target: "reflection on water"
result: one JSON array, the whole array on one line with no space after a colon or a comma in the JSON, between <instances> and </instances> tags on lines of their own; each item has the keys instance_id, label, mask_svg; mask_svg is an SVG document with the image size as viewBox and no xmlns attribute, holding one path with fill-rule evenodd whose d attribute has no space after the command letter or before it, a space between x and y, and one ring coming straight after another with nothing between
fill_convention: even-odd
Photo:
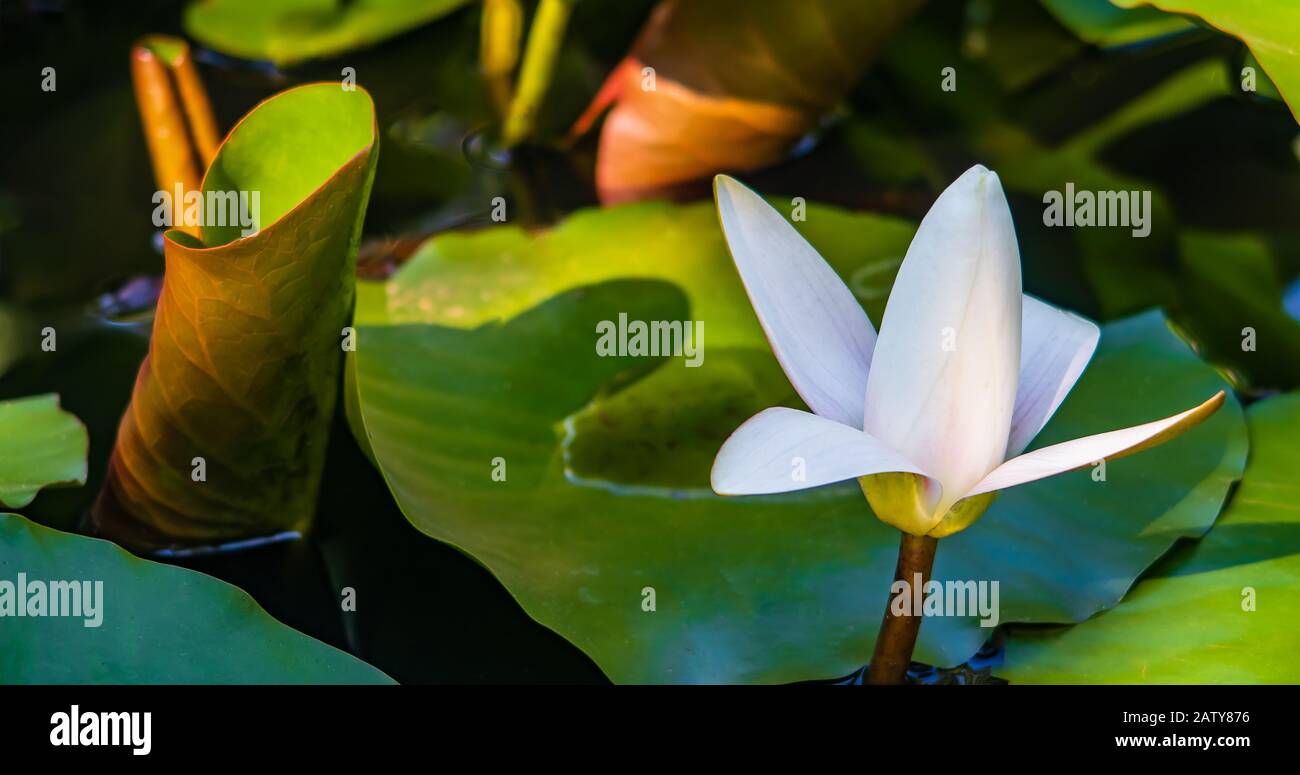
<instances>
[{"instance_id":1,"label":"reflection on water","mask_svg":"<svg viewBox=\"0 0 1300 775\"><path fill-rule=\"evenodd\" d=\"M918 685L1002 685L1008 682L993 675L993 671L1002 666L1005 656L1005 648L1001 635L996 635L981 647L977 653L966 663L952 668L938 668L913 661L908 671L908 683ZM847 677L831 682L835 685L864 685L867 665Z\"/></svg>"}]
</instances>

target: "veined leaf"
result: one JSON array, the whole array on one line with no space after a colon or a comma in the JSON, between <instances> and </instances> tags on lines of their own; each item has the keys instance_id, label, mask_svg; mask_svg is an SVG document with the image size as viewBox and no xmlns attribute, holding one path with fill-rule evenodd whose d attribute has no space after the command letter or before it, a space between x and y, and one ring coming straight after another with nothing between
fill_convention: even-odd
<instances>
[{"instance_id":1,"label":"veined leaf","mask_svg":"<svg viewBox=\"0 0 1300 775\"><path fill-rule=\"evenodd\" d=\"M726 252L711 203L680 207L649 203L581 214L535 238L511 227L434 238L387 283L360 286L351 414L355 434L369 447L405 515L419 531L469 552L492 571L530 614L583 649L614 680L624 682L774 682L836 677L867 662L896 559L897 532L873 518L855 483L777 496L720 499L708 490L703 469L739 418L774 404L801 406L773 358ZM1116 603L1141 572L1181 537L1204 533L1244 464L1246 441L1240 408L1232 399L1223 412L1157 453L1111 461L1101 482L1084 470L1003 493L977 527L942 542L934 575L941 580L999 580L1003 621L1076 622ZM1171 331L1159 312L1107 325L1096 360L1037 442L1041 445L1164 416L1225 386ZM847 281L876 320L913 226L896 220L811 206L798 227ZM597 324L621 319L703 321L703 363L687 368L684 357L602 357L596 352ZM971 616L926 621L916 658L945 666L966 661L991 632Z\"/></svg>"},{"instance_id":2,"label":"veined leaf","mask_svg":"<svg viewBox=\"0 0 1300 775\"><path fill-rule=\"evenodd\" d=\"M367 92L324 83L290 89L260 104L230 132L203 180L205 202L224 191L248 205L258 196L253 234L241 237L241 223L204 221L201 241L175 229L166 233L166 271L149 349L119 431L107 480L92 515L101 531L118 540L143 547L217 542L303 530L312 517L334 403L343 336L353 302L356 253L378 148L373 104Z\"/></svg>"},{"instance_id":3,"label":"veined leaf","mask_svg":"<svg viewBox=\"0 0 1300 775\"><path fill-rule=\"evenodd\" d=\"M0 684L392 683L386 675L355 658L275 621L243 591L201 573L140 559L109 542L52 530L13 514L0 514L0 609L6 613L0 632ZM35 614L39 594L41 615ZM53 616L56 604L63 614Z\"/></svg>"},{"instance_id":4,"label":"veined leaf","mask_svg":"<svg viewBox=\"0 0 1300 775\"><path fill-rule=\"evenodd\" d=\"M1296 624L1300 616L1300 486L1295 478L1300 466L1300 394L1292 393L1255 403L1247 411L1252 450L1244 478L1228 507L1205 538L1172 554L1115 609L1070 628L1033 629L1013 628L1007 646L1007 665L997 673L1017 683L1300 683L1300 667L1296 660Z\"/></svg>"},{"instance_id":5,"label":"veined leaf","mask_svg":"<svg viewBox=\"0 0 1300 775\"><path fill-rule=\"evenodd\" d=\"M470 0L357 0L350 2L335 0L196 0L186 10L184 22L187 32L205 45L229 55L258 60L269 60L279 65L289 65L305 60L337 54L376 43L438 18L466 4Z\"/></svg>"},{"instance_id":6,"label":"veined leaf","mask_svg":"<svg viewBox=\"0 0 1300 775\"><path fill-rule=\"evenodd\" d=\"M0 402L0 506L14 508L27 506L42 487L85 484L87 475L87 451L89 442L86 429L76 417L60 409L57 395L45 395Z\"/></svg>"}]
</instances>

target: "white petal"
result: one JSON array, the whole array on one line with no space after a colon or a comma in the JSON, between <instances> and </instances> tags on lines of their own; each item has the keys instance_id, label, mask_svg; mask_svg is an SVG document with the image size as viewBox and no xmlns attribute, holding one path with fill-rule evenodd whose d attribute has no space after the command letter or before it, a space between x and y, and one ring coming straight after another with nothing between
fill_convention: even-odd
<instances>
[{"instance_id":1,"label":"white petal","mask_svg":"<svg viewBox=\"0 0 1300 775\"><path fill-rule=\"evenodd\" d=\"M868 379L864 429L921 466L942 484L946 498L959 496L1004 461L1019 374L1022 301L1019 253L1009 208L997 175L977 164L944 191L922 221L903 262L889 298Z\"/></svg>"},{"instance_id":2,"label":"white petal","mask_svg":"<svg viewBox=\"0 0 1300 775\"><path fill-rule=\"evenodd\" d=\"M1023 314L1020 371L1013 416L1006 453L1007 458L1019 455L1052 417L1081 375L1095 352L1101 332L1095 323L1025 294L1023 298Z\"/></svg>"},{"instance_id":3,"label":"white petal","mask_svg":"<svg viewBox=\"0 0 1300 775\"><path fill-rule=\"evenodd\" d=\"M1206 419L1224 403L1225 394L1220 390L1216 395L1197 407L1168 418L1132 427L1085 437L1042 448L1007 461L978 483L966 496L977 495L1037 480L1093 464L1102 460L1111 460L1145 450L1177 437Z\"/></svg>"},{"instance_id":4,"label":"white petal","mask_svg":"<svg viewBox=\"0 0 1300 775\"><path fill-rule=\"evenodd\" d=\"M720 221L737 268L760 323L777 358L798 394L816 414L861 429L863 402L876 335L870 321L848 287L785 218L751 190L726 175L715 177L715 195Z\"/></svg>"},{"instance_id":5,"label":"white petal","mask_svg":"<svg viewBox=\"0 0 1300 775\"><path fill-rule=\"evenodd\" d=\"M924 473L901 455L859 430L807 412L783 407L765 409L745 422L731 435L717 454L711 476L713 491L725 495L766 494L805 489L874 473L897 472Z\"/></svg>"}]
</instances>

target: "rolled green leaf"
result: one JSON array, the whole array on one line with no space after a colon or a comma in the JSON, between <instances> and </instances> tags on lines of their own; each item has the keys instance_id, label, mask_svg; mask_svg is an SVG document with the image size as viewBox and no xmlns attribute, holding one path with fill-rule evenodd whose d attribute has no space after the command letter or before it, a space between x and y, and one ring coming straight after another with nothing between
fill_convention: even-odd
<instances>
[{"instance_id":1,"label":"rolled green leaf","mask_svg":"<svg viewBox=\"0 0 1300 775\"><path fill-rule=\"evenodd\" d=\"M343 338L353 304L356 253L378 150L373 102L365 91L328 83L290 89L260 104L230 132L203 181L205 220L198 240L174 228L166 234L166 272L149 350L119 430L106 483L92 512L101 533L140 548L211 544L306 529L313 514L337 387ZM215 195L223 193L229 203L233 191L240 218L211 219ZM240 236L250 222L254 233Z\"/></svg>"}]
</instances>

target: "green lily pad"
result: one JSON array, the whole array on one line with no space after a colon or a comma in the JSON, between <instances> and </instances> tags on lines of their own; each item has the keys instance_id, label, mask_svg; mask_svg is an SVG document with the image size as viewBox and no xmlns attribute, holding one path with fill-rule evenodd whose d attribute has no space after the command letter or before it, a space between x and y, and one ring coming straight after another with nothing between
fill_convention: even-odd
<instances>
[{"instance_id":1,"label":"green lily pad","mask_svg":"<svg viewBox=\"0 0 1300 775\"><path fill-rule=\"evenodd\" d=\"M1295 32L1300 26L1300 6L1285 2L1242 2L1238 0L1110 0L1117 6L1132 8L1150 6L1174 14L1185 14L1198 17L1214 27L1243 41L1262 65L1299 121L1300 114L1300 52L1295 43Z\"/></svg>"},{"instance_id":2,"label":"green lily pad","mask_svg":"<svg viewBox=\"0 0 1300 775\"><path fill-rule=\"evenodd\" d=\"M698 318L707 318L707 345L767 346L724 246L712 203L684 207L658 202L602 210L583 210L567 218L560 227L535 238L523 229L506 225L473 233L447 233L425 243L390 283L358 282L356 320L358 325L434 323L465 328L512 317L567 289L622 278L659 279L681 286ZM905 219L869 214L852 214L836 208L807 204L805 220L798 223L801 231L825 256L830 253L873 319L882 315L889 288L916 227ZM772 204L786 214L793 214L798 203L773 197Z\"/></svg>"},{"instance_id":3,"label":"green lily pad","mask_svg":"<svg viewBox=\"0 0 1300 775\"><path fill-rule=\"evenodd\" d=\"M1248 51L1242 67L1250 67L1256 71L1256 94L1269 99L1283 101L1282 95L1258 59L1253 53Z\"/></svg>"},{"instance_id":4,"label":"green lily pad","mask_svg":"<svg viewBox=\"0 0 1300 775\"><path fill-rule=\"evenodd\" d=\"M0 629L0 683L103 684L170 683L391 683L387 676L359 660L275 621L241 590L200 573L137 558L110 542L55 531L13 514L0 514L0 610L13 606ZM79 600L69 591L63 605L76 601L79 608L64 609L81 615L51 616L56 581L79 584ZM44 616L33 616L34 582L42 592ZM19 597L25 598L28 615L16 617ZM28 586L25 596L18 588L19 573Z\"/></svg>"},{"instance_id":5,"label":"green lily pad","mask_svg":"<svg viewBox=\"0 0 1300 775\"><path fill-rule=\"evenodd\" d=\"M49 321L58 331L58 348L53 352L40 351L38 330L33 330L24 343L32 352L16 362L9 372L0 377L0 401L57 392L60 406L84 424L89 437L88 454L83 454L87 472L84 486L45 490L27 506L19 507L24 515L40 524L62 530L75 531L92 505L104 479L119 423L129 401L136 373L147 349L147 329L142 325L119 325L90 322L82 327L64 317Z\"/></svg>"},{"instance_id":6,"label":"green lily pad","mask_svg":"<svg viewBox=\"0 0 1300 775\"><path fill-rule=\"evenodd\" d=\"M261 0L198 0L186 9L184 22L187 32L206 46L226 54L254 60L268 60L280 65L288 65L310 59L334 55L374 44L441 17L466 4L469 0L299 0L268 2Z\"/></svg>"},{"instance_id":7,"label":"green lily pad","mask_svg":"<svg viewBox=\"0 0 1300 775\"><path fill-rule=\"evenodd\" d=\"M15 508L27 506L42 487L85 484L87 475L87 451L89 442L86 429L76 417L60 409L57 395L44 395L0 402L0 506Z\"/></svg>"},{"instance_id":8,"label":"green lily pad","mask_svg":"<svg viewBox=\"0 0 1300 775\"><path fill-rule=\"evenodd\" d=\"M1300 618L1300 489L1295 474L1300 468L1300 448L1294 443L1300 431L1300 394L1292 393L1255 403L1247 410L1252 452L1242 483L1214 528L1201 541L1172 554L1115 609L1070 628L1032 629L1012 628L1007 645L1007 665L997 672L1016 683L1300 683L1300 666L1296 659L1296 623Z\"/></svg>"},{"instance_id":9,"label":"green lily pad","mask_svg":"<svg viewBox=\"0 0 1300 775\"><path fill-rule=\"evenodd\" d=\"M511 227L434 238L387 284L361 283L350 414L354 431L371 451L408 520L423 533L459 547L488 567L532 616L574 643L619 682L775 682L834 677L861 666L869 657L896 558L898 533L874 518L854 483L777 496L721 499L706 488L702 473L735 420L772 403L800 406L789 386L772 377L776 366L723 245L710 202L681 207L654 203L581 214L535 238ZM999 580L1003 621L1076 622L1118 602L1136 577L1180 537L1204 533L1244 464L1246 442L1240 407L1232 400L1215 418L1157 452L1110 462L1105 483L1083 471L1007 491L976 527L941 543L935 572L938 579ZM1225 385L1170 332L1161 314L1154 312L1107 326L1094 364L1041 437L1040 445L1165 416L1199 403ZM859 295L877 321L897 263L915 227L897 220L812 206L798 226ZM623 314L629 319L704 321L704 362L691 368L684 356L641 358L597 355L596 326ZM991 632L971 617L926 621L916 657L950 666L965 661Z\"/></svg>"},{"instance_id":10,"label":"green lily pad","mask_svg":"<svg viewBox=\"0 0 1300 775\"><path fill-rule=\"evenodd\" d=\"M618 488L654 487L709 492L709 474L718 445L743 422L769 405L797 402L788 380L768 352L751 348L708 349L709 369L697 372L683 362L657 369L625 389L594 402L566 420L566 436L562 446L570 479L605 483ZM621 450L619 455L609 455L611 449Z\"/></svg>"}]
</instances>

